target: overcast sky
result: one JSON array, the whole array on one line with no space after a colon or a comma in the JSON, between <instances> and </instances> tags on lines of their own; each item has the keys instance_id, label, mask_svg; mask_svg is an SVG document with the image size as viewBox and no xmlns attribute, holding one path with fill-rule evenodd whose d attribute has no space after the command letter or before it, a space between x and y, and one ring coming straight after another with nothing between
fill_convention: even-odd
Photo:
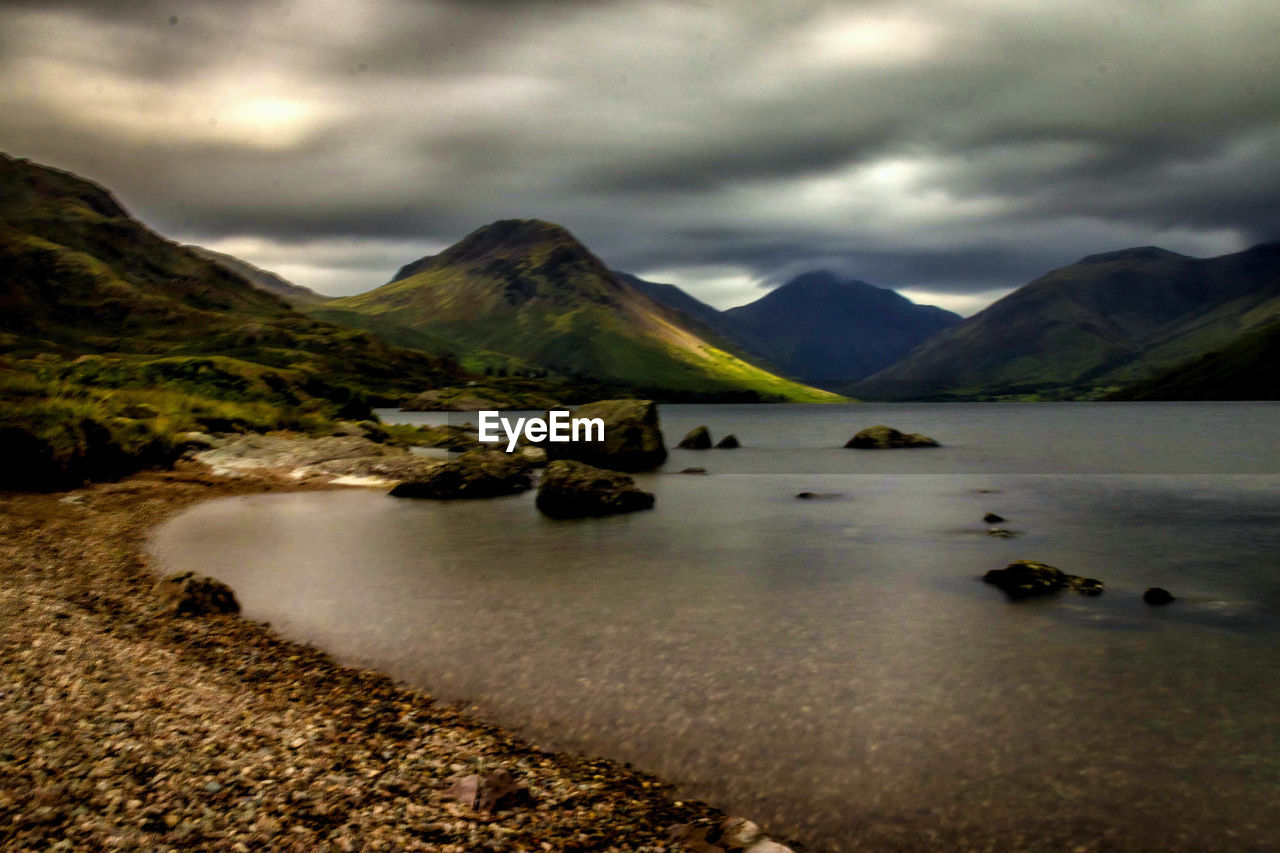
<instances>
[{"instance_id":1,"label":"overcast sky","mask_svg":"<svg viewBox=\"0 0 1280 853\"><path fill-rule=\"evenodd\" d=\"M564 224L612 267L673 283L720 307L742 304L798 272L825 267L969 314L1020 283L1087 254L1149 243L1201 256L1280 238L1280 9L1275 0L923 0L919 2L561 2L374 0L78 2L0 0L0 150L76 172L106 185L139 217L168 237L228 251L324 293L347 294L381 285L401 264L435 251L494 219L539 217Z\"/></svg>"}]
</instances>

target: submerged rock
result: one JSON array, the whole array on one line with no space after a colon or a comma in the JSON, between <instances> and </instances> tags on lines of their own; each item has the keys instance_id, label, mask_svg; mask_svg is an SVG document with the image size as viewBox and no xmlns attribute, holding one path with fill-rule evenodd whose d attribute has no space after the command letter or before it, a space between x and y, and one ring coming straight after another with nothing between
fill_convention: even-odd
<instances>
[{"instance_id":1,"label":"submerged rock","mask_svg":"<svg viewBox=\"0 0 1280 853\"><path fill-rule=\"evenodd\" d=\"M1177 599L1166 589L1157 587L1153 587L1146 590L1143 595L1143 600L1146 604L1158 606L1166 605Z\"/></svg>"},{"instance_id":2,"label":"submerged rock","mask_svg":"<svg viewBox=\"0 0 1280 853\"><path fill-rule=\"evenodd\" d=\"M659 425L657 406L652 400L606 400L585 404L572 412L573 418L600 418L604 424L604 441L547 442L545 446L548 460L572 460L612 470L625 471L647 470L661 465L667 458L667 452Z\"/></svg>"},{"instance_id":3,"label":"submerged rock","mask_svg":"<svg viewBox=\"0 0 1280 853\"><path fill-rule=\"evenodd\" d=\"M806 500L823 500L839 498L841 495L838 493L818 493L807 491L803 491L796 494L795 498Z\"/></svg>"},{"instance_id":4,"label":"submerged rock","mask_svg":"<svg viewBox=\"0 0 1280 853\"><path fill-rule=\"evenodd\" d=\"M165 577L156 583L154 591L171 616L189 615L196 616L226 613L235 614L240 612L241 608L231 588L220 581L191 571L186 571Z\"/></svg>"},{"instance_id":5,"label":"submerged rock","mask_svg":"<svg viewBox=\"0 0 1280 853\"><path fill-rule=\"evenodd\" d=\"M677 473L683 474L696 475L705 475L709 473L707 469L703 467L686 467Z\"/></svg>"},{"instance_id":6,"label":"submerged rock","mask_svg":"<svg viewBox=\"0 0 1280 853\"><path fill-rule=\"evenodd\" d=\"M1065 588L1071 588L1083 595L1094 596L1103 593L1103 586L1100 580L1067 574L1054 567L1034 561L1020 560L1009 564L1006 568L988 571L983 577L983 581L997 586L1011 598L1019 599L1051 594Z\"/></svg>"},{"instance_id":7,"label":"submerged rock","mask_svg":"<svg viewBox=\"0 0 1280 853\"><path fill-rule=\"evenodd\" d=\"M983 522L990 524L998 524L1007 520L1003 517L993 512L988 512L983 517Z\"/></svg>"},{"instance_id":8,"label":"submerged rock","mask_svg":"<svg viewBox=\"0 0 1280 853\"><path fill-rule=\"evenodd\" d=\"M690 431L679 443L677 447L683 449L708 449L712 447L712 440L708 429L705 425L701 425Z\"/></svg>"},{"instance_id":9,"label":"submerged rock","mask_svg":"<svg viewBox=\"0 0 1280 853\"><path fill-rule=\"evenodd\" d=\"M431 468L415 479L400 483L391 490L391 496L448 500L453 499L487 498L519 493L532 487L528 469L530 464L519 456L495 450L478 449L465 452L456 459Z\"/></svg>"},{"instance_id":10,"label":"submerged rock","mask_svg":"<svg viewBox=\"0 0 1280 853\"><path fill-rule=\"evenodd\" d=\"M986 531L986 535L998 538L1014 538L1017 534L1016 532L1003 528L993 527Z\"/></svg>"},{"instance_id":11,"label":"submerged rock","mask_svg":"<svg viewBox=\"0 0 1280 853\"><path fill-rule=\"evenodd\" d=\"M653 494L638 489L630 476L570 460L557 460L548 464L539 485L536 502L537 508L546 515L557 518L587 517L623 513L651 508L655 502Z\"/></svg>"},{"instance_id":12,"label":"submerged rock","mask_svg":"<svg viewBox=\"0 0 1280 853\"><path fill-rule=\"evenodd\" d=\"M941 446L934 440L924 435L913 433L903 433L895 429L882 425L877 425L858 431L844 446L845 448L868 449L915 448Z\"/></svg>"},{"instance_id":13,"label":"submerged rock","mask_svg":"<svg viewBox=\"0 0 1280 853\"><path fill-rule=\"evenodd\" d=\"M722 438L715 446L718 449L732 449L740 447L740 444L735 435L730 434Z\"/></svg>"}]
</instances>

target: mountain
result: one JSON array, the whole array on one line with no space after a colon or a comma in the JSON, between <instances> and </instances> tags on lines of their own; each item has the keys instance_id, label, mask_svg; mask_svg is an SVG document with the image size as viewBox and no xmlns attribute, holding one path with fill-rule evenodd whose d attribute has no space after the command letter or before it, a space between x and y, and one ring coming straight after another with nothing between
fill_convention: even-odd
<instances>
[{"instance_id":1,"label":"mountain","mask_svg":"<svg viewBox=\"0 0 1280 853\"><path fill-rule=\"evenodd\" d=\"M319 304L330 299L304 287L293 283L274 273L260 268L234 256L189 244L186 248L199 256L216 264L240 276L262 290L280 297L294 306Z\"/></svg>"},{"instance_id":2,"label":"mountain","mask_svg":"<svg viewBox=\"0 0 1280 853\"><path fill-rule=\"evenodd\" d=\"M839 396L783 379L713 344L688 316L656 302L613 273L563 227L537 220L501 220L479 229L444 251L408 264L388 284L369 292L325 303L315 314L358 326L449 342L468 367L477 370L549 370L563 376L601 380L629 390L667 397L765 398L804 401L836 400Z\"/></svg>"},{"instance_id":3,"label":"mountain","mask_svg":"<svg viewBox=\"0 0 1280 853\"><path fill-rule=\"evenodd\" d=\"M625 273L617 274L652 299L694 318L731 348L762 360L780 373L820 387L839 388L888 365L928 337L960 321L959 316L934 306L919 306L893 291L852 280L844 281L829 272L819 271L799 276L751 304L720 311L671 284L653 283Z\"/></svg>"},{"instance_id":4,"label":"mountain","mask_svg":"<svg viewBox=\"0 0 1280 853\"><path fill-rule=\"evenodd\" d=\"M315 320L292 309L284 300L196 252L164 239L133 218L106 189L71 174L0 154L0 352L16 358L109 354L114 357L218 355L311 377L312 385L344 383L385 392L422 390L439 380L458 379L457 366L419 352L391 347L373 335Z\"/></svg>"},{"instance_id":5,"label":"mountain","mask_svg":"<svg viewBox=\"0 0 1280 853\"><path fill-rule=\"evenodd\" d=\"M917 305L896 292L855 280L843 280L828 271L814 271L797 277L750 304L730 309L723 313L739 330L739 341L751 350L759 353L788 374L822 387L839 388L869 375L890 364L924 340L961 321L959 316L934 306Z\"/></svg>"},{"instance_id":6,"label":"mountain","mask_svg":"<svg viewBox=\"0 0 1280 853\"><path fill-rule=\"evenodd\" d=\"M1280 372L1276 367L1280 362L1280 320L1236 338L1224 347L1125 387L1107 397L1113 400L1280 400Z\"/></svg>"},{"instance_id":7,"label":"mountain","mask_svg":"<svg viewBox=\"0 0 1280 853\"><path fill-rule=\"evenodd\" d=\"M1091 397L1103 395L1226 345L1280 316L1280 243L1270 243L1222 257L1197 259L1149 246L1089 256L1074 264L1048 273L921 345L900 361L854 386L858 393L877 398Z\"/></svg>"},{"instance_id":8,"label":"mountain","mask_svg":"<svg viewBox=\"0 0 1280 853\"><path fill-rule=\"evenodd\" d=\"M680 312L703 326L706 330L735 346L745 347L744 332L738 324L721 311L689 294L674 284L651 282L629 273L614 271L615 275L655 302Z\"/></svg>"}]
</instances>

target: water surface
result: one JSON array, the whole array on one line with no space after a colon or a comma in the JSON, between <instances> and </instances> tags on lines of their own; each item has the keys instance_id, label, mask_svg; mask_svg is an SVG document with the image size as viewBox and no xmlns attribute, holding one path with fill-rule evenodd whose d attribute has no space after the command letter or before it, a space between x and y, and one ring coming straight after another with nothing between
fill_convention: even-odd
<instances>
[{"instance_id":1,"label":"water surface","mask_svg":"<svg viewBox=\"0 0 1280 853\"><path fill-rule=\"evenodd\" d=\"M1280 833L1280 560L1280 453L1276 406L1265 404L906 404L889 406L668 406L661 411L670 445L699 422L743 440L738 451L675 451L662 471L636 477L658 496L654 511L607 519L556 522L539 516L530 496L448 504L400 500L367 491L266 495L210 501L186 512L159 530L154 545L166 568L204 571L232 584L251 618L270 620L287 635L318 643L346 661L373 666L526 733L538 743L610 755L672 778L686 795L702 797L823 849L1275 849ZM1021 557L1103 579L1106 595L1013 603L976 578ZM857 428L879 422L932 435L946 446L926 451L852 451L839 447ZM1147 608L1139 596L1151 584L1169 587L1180 600L1168 608ZM1003 514L1016 539L986 537L986 511ZM831 500L797 501L798 491L839 493ZM672 473L691 464L709 468L707 477Z\"/></svg>"}]
</instances>

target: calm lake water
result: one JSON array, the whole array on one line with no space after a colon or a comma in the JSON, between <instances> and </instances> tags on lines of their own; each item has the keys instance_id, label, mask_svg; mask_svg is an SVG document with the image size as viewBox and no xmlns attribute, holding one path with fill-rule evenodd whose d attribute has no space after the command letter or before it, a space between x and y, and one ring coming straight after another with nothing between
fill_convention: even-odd
<instances>
[{"instance_id":1,"label":"calm lake water","mask_svg":"<svg viewBox=\"0 0 1280 853\"><path fill-rule=\"evenodd\" d=\"M552 521L535 511L532 495L458 503L402 500L365 490L230 498L197 505L158 530L153 546L167 570L195 569L233 585L250 618L268 620L290 637L316 643L344 661L377 668L524 733L539 744L608 755L677 781L683 795L702 798L819 849L1280 850L1280 406L1263 404L866 404L843 406L664 406L661 414L669 445L699 423L742 440L740 450L675 451L662 470L635 478L658 497L653 511L606 519ZM1106 595L1011 603L979 575L1024 557L1104 580ZM944 447L917 451L839 450L854 431L877 422L934 436ZM1166 609L1144 606L1140 594L1158 584L1180 598ZM987 510L1005 516L1014 540L985 536ZM797 500L799 491L839 493L831 500ZM674 474L696 464L709 476Z\"/></svg>"}]
</instances>

